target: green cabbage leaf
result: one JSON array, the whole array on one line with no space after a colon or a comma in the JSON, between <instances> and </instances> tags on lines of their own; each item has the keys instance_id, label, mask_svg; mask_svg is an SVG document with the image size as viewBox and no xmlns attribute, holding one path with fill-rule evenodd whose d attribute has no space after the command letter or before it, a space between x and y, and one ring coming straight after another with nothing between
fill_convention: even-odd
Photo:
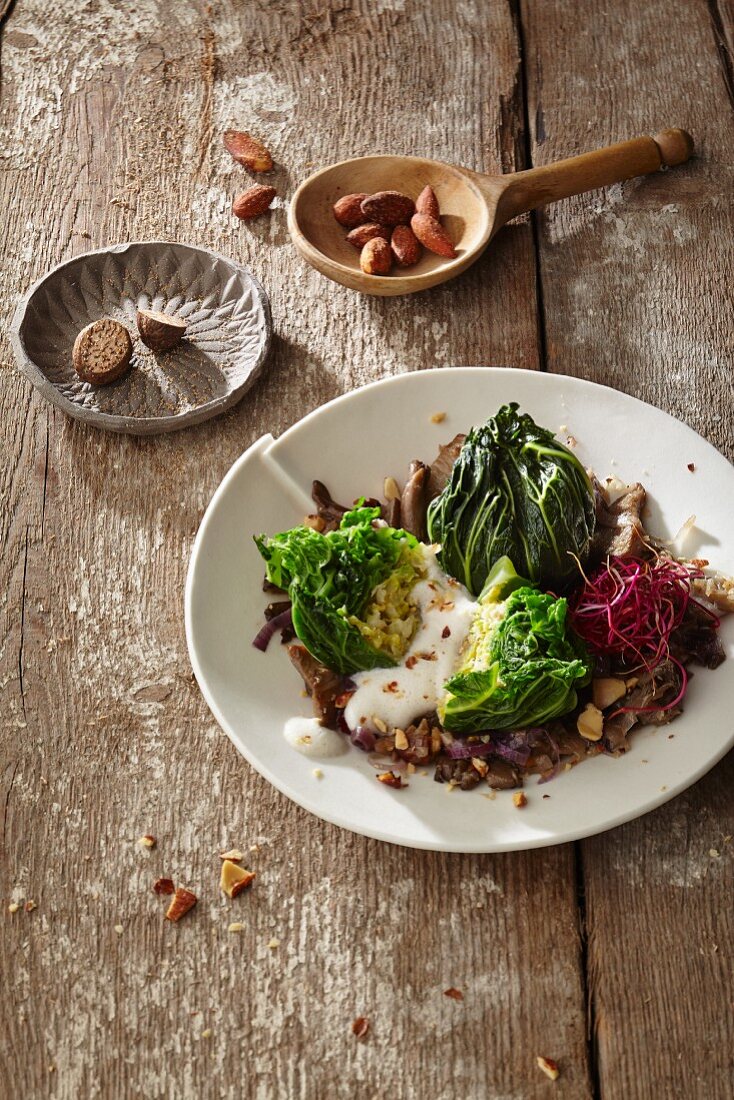
<instances>
[{"instance_id":1,"label":"green cabbage leaf","mask_svg":"<svg viewBox=\"0 0 734 1100\"><path fill-rule=\"evenodd\" d=\"M543 588L560 588L579 575L574 557L584 562L595 526L595 506L591 482L579 459L527 414L519 414L517 402L502 406L494 417L468 434L445 488L430 504L427 520L430 539L441 545L439 559L444 570L467 586L472 595L480 594L493 564L503 556L508 556L519 574Z\"/></svg>"},{"instance_id":2,"label":"green cabbage leaf","mask_svg":"<svg viewBox=\"0 0 734 1100\"><path fill-rule=\"evenodd\" d=\"M567 623L567 600L537 591L515 576L508 558L498 562L486 588L471 626L461 669L444 684L445 696L439 708L439 717L447 730L464 734L486 731L537 726L571 711L577 704L577 690L591 681L592 661L583 643Z\"/></svg>"},{"instance_id":3,"label":"green cabbage leaf","mask_svg":"<svg viewBox=\"0 0 734 1100\"><path fill-rule=\"evenodd\" d=\"M344 674L372 668L394 666L407 648L418 624L418 612L410 597L414 583L424 575L423 555L417 539L406 531L374 523L380 517L380 508L358 506L343 516L339 529L323 534L303 525L271 537L262 535L254 538L265 563L268 581L287 591L292 602L292 621L297 636L315 658L332 670Z\"/></svg>"}]
</instances>

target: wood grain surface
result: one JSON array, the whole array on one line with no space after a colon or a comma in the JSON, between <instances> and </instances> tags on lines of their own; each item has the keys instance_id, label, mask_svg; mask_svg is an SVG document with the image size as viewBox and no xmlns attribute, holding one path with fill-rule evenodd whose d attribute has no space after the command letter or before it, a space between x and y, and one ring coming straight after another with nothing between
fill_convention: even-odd
<instances>
[{"instance_id":1,"label":"wood grain surface","mask_svg":"<svg viewBox=\"0 0 734 1100\"><path fill-rule=\"evenodd\" d=\"M684 797L641 821L581 845L506 856L453 856L405 851L338 831L290 804L247 766L216 726L191 679L183 632L182 591L193 536L210 496L234 459L265 430L278 434L307 411L359 384L402 371L467 363L549 368L608 382L670 409L731 455L732 12L717 0L587 3L450 0L249 0L243 3L60 3L52 16L43 0L15 0L0 27L0 203L5 231L0 279L0 324L6 327L20 293L57 261L112 241L163 237L204 244L249 264L271 295L276 338L270 365L239 407L218 420L175 436L134 440L85 429L42 402L14 368L4 329L0 346L0 687L0 769L3 816L0 1094L38 1096L452 1100L731 1095L731 806L731 758ZM287 240L284 208L296 185L316 166L376 151L423 154L486 171L511 171L668 125L691 128L702 154L692 167L564 203L505 228L482 260L456 282L408 299L369 299L327 282L304 264ZM230 215L231 198L250 181L218 141L226 127L251 128L274 152L274 214L245 227ZM231 903L218 891L219 849L241 845L259 876L253 892ZM199 894L198 907L177 926L166 922L151 883L166 874ZM558 1060L563 1076L554 1086L535 1066L539 1053ZM358 1015L371 1021L361 1042L350 1031ZM137 843L145 832L158 837L152 852ZM463 990L462 1003L443 996L450 986Z\"/></svg>"}]
</instances>

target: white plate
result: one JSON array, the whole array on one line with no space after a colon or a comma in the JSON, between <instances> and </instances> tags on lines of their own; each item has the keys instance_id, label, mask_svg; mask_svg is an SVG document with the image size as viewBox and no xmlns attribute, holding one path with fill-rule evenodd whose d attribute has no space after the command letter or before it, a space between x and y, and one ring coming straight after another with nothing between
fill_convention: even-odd
<instances>
[{"instance_id":1,"label":"white plate","mask_svg":"<svg viewBox=\"0 0 734 1100\"><path fill-rule=\"evenodd\" d=\"M365 755L356 748L328 761L305 758L287 744L281 732L288 717L311 712L297 676L276 636L265 655L250 644L263 619L262 562L252 540L253 533L275 533L295 525L313 508L309 492L313 477L325 482L336 499L350 501L360 494L379 496L386 473L403 479L410 459L433 460L439 444L493 414L502 403L515 400L542 425L574 435L579 457L600 475L642 481L650 492L649 530L671 538L692 513L698 522L685 551L706 558L730 575L734 572L734 468L706 441L667 414L614 390L574 378L511 369L457 368L411 373L376 383L335 400L309 415L276 440L263 436L233 465L209 505L195 541L186 587L186 631L194 673L214 716L246 759L281 792L320 818L365 835L416 848L463 852L520 850L573 840L616 826L661 805L703 776L734 743L734 678L726 665L715 672L695 669L683 715L670 726L641 730L632 736L632 750L622 758L596 757L538 788L532 778L525 787L529 805L518 811L508 791L487 799L481 790L447 793L447 787L416 773L406 790L395 791L379 783ZM728 657L734 655L734 615L725 621L722 633ZM430 419L435 412L447 412L445 422L435 425Z\"/></svg>"}]
</instances>

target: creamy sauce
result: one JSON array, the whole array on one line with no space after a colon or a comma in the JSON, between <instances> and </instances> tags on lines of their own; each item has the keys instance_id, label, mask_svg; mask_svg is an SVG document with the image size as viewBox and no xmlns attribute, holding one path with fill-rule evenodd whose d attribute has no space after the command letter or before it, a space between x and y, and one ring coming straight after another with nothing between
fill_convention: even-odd
<instances>
[{"instance_id":1,"label":"creamy sauce","mask_svg":"<svg viewBox=\"0 0 734 1100\"><path fill-rule=\"evenodd\" d=\"M404 729L415 719L436 709L443 692L443 684L455 672L477 605L463 586L447 577L437 564L435 548L426 548L427 577L414 586L413 596L419 608L421 624L401 664L395 667L354 673L351 678L357 687L345 710L345 719L351 730L363 725L375 732L375 717L391 729L395 727Z\"/></svg>"},{"instance_id":2,"label":"creamy sauce","mask_svg":"<svg viewBox=\"0 0 734 1100\"><path fill-rule=\"evenodd\" d=\"M336 756L346 751L348 746L347 737L321 725L317 718L293 717L286 722L284 729L284 735L286 740L292 747L306 756L323 758Z\"/></svg>"}]
</instances>

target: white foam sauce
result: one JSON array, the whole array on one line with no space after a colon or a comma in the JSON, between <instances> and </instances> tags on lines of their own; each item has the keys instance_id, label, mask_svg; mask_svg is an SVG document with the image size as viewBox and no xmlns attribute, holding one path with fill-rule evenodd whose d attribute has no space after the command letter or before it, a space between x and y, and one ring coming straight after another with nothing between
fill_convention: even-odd
<instances>
[{"instance_id":1,"label":"white foam sauce","mask_svg":"<svg viewBox=\"0 0 734 1100\"><path fill-rule=\"evenodd\" d=\"M347 750L347 737L321 725L318 719L299 716L288 719L284 728L284 735L286 740L292 747L306 756L323 758L332 757L339 755Z\"/></svg>"},{"instance_id":2,"label":"white foam sauce","mask_svg":"<svg viewBox=\"0 0 734 1100\"><path fill-rule=\"evenodd\" d=\"M443 684L455 672L477 605L464 587L446 576L437 564L435 548L426 548L427 578L414 586L413 595L420 611L421 624L401 664L395 667L355 673L350 677L357 686L345 710L345 718L350 730L362 725L376 731L374 719L378 718L390 729L396 727L404 729L415 719L436 709L443 692Z\"/></svg>"}]
</instances>

